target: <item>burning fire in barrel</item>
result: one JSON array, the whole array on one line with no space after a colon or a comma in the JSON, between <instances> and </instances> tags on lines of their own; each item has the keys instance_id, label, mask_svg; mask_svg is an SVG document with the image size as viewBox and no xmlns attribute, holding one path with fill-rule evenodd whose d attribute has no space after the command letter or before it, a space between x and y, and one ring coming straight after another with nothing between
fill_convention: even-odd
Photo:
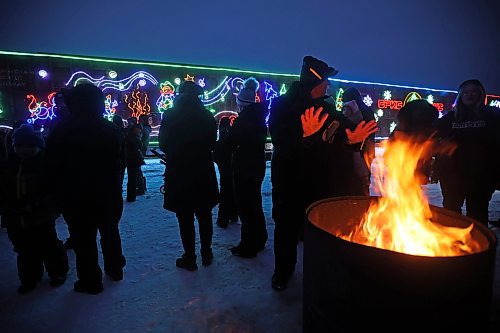
<instances>
[{"instance_id":1,"label":"burning fire in barrel","mask_svg":"<svg viewBox=\"0 0 500 333\"><path fill-rule=\"evenodd\" d=\"M488 228L467 217L429 204L420 184L417 168L433 143L416 141L408 138L397 138L385 145L384 160L375 169L380 171L375 177L382 197L345 197L322 200L311 205L307 213L308 219L304 242L304 332L357 332L378 329L388 331L462 331L474 332L484 330L488 323L493 283L495 261L496 237Z\"/></svg>"}]
</instances>

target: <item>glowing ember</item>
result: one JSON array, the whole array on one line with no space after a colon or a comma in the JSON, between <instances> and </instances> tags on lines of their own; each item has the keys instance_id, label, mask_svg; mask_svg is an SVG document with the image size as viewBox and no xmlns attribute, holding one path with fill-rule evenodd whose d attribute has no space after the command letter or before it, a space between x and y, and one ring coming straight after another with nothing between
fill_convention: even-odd
<instances>
[{"instance_id":1,"label":"glowing ember","mask_svg":"<svg viewBox=\"0 0 500 333\"><path fill-rule=\"evenodd\" d=\"M420 161L430 150L432 145L431 141L424 142L398 135L395 140L384 142L385 153L382 161L378 161L377 169L378 175L374 175L382 196L378 201L374 201L360 223L350 234L338 234L337 236L349 241L369 246L415 255L444 257L445 256L458 256L482 251L480 245L471 235L473 224L466 228L448 227L431 221L432 215L427 198L424 193L415 172Z\"/></svg>"}]
</instances>

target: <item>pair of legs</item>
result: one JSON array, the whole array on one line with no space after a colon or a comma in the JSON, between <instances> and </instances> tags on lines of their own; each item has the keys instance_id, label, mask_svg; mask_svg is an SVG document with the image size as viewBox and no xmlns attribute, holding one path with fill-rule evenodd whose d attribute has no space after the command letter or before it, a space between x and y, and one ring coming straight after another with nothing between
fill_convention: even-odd
<instances>
[{"instance_id":1,"label":"pair of legs","mask_svg":"<svg viewBox=\"0 0 500 333\"><path fill-rule=\"evenodd\" d=\"M488 226L489 202L491 199L493 191L488 189L482 184L478 184L475 186L466 186L459 181L445 180L440 180L440 184L443 197L443 207L460 213L465 200L466 208L466 215L482 223L486 226Z\"/></svg>"},{"instance_id":2,"label":"pair of legs","mask_svg":"<svg viewBox=\"0 0 500 333\"><path fill-rule=\"evenodd\" d=\"M123 271L126 261L122 253L122 248L118 225L121 217L122 209L121 204L116 207L109 207L93 210L91 206L85 211L66 213L64 216L68 225L76 257L76 261L77 275L79 279L75 285L75 289L83 289L84 292L95 293L102 291L102 271L98 263L97 232L99 231L100 237L100 241L104 262L104 272L116 281L123 279Z\"/></svg>"},{"instance_id":3,"label":"pair of legs","mask_svg":"<svg viewBox=\"0 0 500 333\"><path fill-rule=\"evenodd\" d=\"M176 214L178 220L180 232L184 253L182 257L178 259L176 263L178 267L184 268L189 270L193 270L197 269L196 261L195 238L195 229L194 222L195 216L198 221L201 247L202 264L206 266L211 264L213 256L211 247L212 243L213 229L212 215L211 208L201 208L203 209L177 211Z\"/></svg>"},{"instance_id":4,"label":"pair of legs","mask_svg":"<svg viewBox=\"0 0 500 333\"><path fill-rule=\"evenodd\" d=\"M11 218L4 216L7 227L8 236L18 254L17 258L18 274L21 284L18 292L24 292L33 289L43 276L45 267L51 281L51 285L56 286L64 283L68 270L68 259L62 243L58 238L56 233L54 220L41 221L38 225L26 228L22 227L18 218Z\"/></svg>"},{"instance_id":5,"label":"pair of legs","mask_svg":"<svg viewBox=\"0 0 500 333\"><path fill-rule=\"evenodd\" d=\"M240 243L237 247L232 249L233 254L245 257L255 257L258 251L262 250L265 246L268 236L265 219L262 206L262 199L261 190L262 180L255 177L239 174L235 174L234 179L234 187L238 213L242 224L241 229L241 239Z\"/></svg>"},{"instance_id":6,"label":"pair of legs","mask_svg":"<svg viewBox=\"0 0 500 333\"><path fill-rule=\"evenodd\" d=\"M128 202L134 202L137 196L145 193L146 189L146 183L145 178L142 173L141 167L139 166L132 165L127 167L127 172L128 176L127 185L127 193L126 197Z\"/></svg>"},{"instance_id":7,"label":"pair of legs","mask_svg":"<svg viewBox=\"0 0 500 333\"><path fill-rule=\"evenodd\" d=\"M273 187L273 218L275 223L274 242L275 267L273 278L273 287L277 290L282 290L286 288L289 277L294 273L297 260L297 247L299 236L304 224L304 209L303 204L296 199L301 197L299 193L289 191L283 192Z\"/></svg>"},{"instance_id":8,"label":"pair of legs","mask_svg":"<svg viewBox=\"0 0 500 333\"><path fill-rule=\"evenodd\" d=\"M223 165L219 165L220 181L220 200L218 213L217 220L217 225L224 228L229 224L229 221L234 221L238 219L237 209L235 200L235 196L233 182L232 170L230 165Z\"/></svg>"}]
</instances>

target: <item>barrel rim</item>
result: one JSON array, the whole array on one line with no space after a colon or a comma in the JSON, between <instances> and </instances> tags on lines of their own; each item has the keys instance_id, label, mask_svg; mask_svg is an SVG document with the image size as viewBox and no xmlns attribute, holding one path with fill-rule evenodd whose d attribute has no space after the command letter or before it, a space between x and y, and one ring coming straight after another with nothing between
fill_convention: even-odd
<instances>
[{"instance_id":1,"label":"barrel rim","mask_svg":"<svg viewBox=\"0 0 500 333\"><path fill-rule=\"evenodd\" d=\"M319 200L314 202L307 207L306 214L307 222L316 228L334 237L339 240L348 244L365 247L368 249L383 251L400 255L423 258L436 259L447 259L468 257L492 252L496 254L496 249L498 240L494 232L479 222L472 218L447 209L430 204L429 205L432 210L449 217L461 219L474 224L474 228L476 228L485 236L488 241L488 248L483 251L471 254L467 254L459 256L429 256L415 255L379 248L345 240L330 233L314 224L309 218L311 210L320 205L326 203L336 201L363 200L361 201L371 200L369 201L379 200L380 196L340 196L338 197L332 197Z\"/></svg>"}]
</instances>

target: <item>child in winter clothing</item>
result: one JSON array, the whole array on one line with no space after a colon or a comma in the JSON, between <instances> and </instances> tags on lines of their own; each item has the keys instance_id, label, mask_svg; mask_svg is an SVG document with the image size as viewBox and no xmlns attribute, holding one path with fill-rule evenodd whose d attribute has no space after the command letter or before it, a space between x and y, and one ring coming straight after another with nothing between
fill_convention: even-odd
<instances>
[{"instance_id":1,"label":"child in winter clothing","mask_svg":"<svg viewBox=\"0 0 500 333\"><path fill-rule=\"evenodd\" d=\"M51 286L59 286L65 282L68 269L68 259L62 243L57 236L55 228L56 215L49 210L50 204L45 189L43 169L44 159L43 155L44 141L34 130L33 126L25 124L13 132L12 143L14 154L11 154L2 166L0 173L0 211L6 223L9 237L18 255L17 259L18 273L21 283L18 292L25 293L34 289L43 276L45 266L51 281Z\"/></svg>"}]
</instances>

